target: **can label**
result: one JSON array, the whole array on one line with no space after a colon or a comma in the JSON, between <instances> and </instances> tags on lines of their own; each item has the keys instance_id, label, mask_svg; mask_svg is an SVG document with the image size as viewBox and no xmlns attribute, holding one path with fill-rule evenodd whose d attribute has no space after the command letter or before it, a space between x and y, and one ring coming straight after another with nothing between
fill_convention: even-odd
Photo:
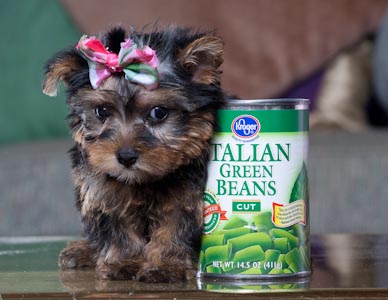
<instances>
[{"instance_id":1,"label":"can label","mask_svg":"<svg viewBox=\"0 0 388 300\"><path fill-rule=\"evenodd\" d=\"M204 196L204 223L201 252L199 262L199 274L219 276L282 276L310 272L309 243L307 169L308 141L308 110L283 109L255 110L231 110L225 109L218 112L219 127L212 141L212 152L208 170L208 179Z\"/></svg>"}]
</instances>

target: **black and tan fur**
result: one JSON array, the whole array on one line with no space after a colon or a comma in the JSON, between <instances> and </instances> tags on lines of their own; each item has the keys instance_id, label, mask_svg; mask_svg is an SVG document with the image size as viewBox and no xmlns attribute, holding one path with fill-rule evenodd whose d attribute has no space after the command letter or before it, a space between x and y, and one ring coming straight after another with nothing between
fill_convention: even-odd
<instances>
[{"instance_id":1,"label":"black and tan fur","mask_svg":"<svg viewBox=\"0 0 388 300\"><path fill-rule=\"evenodd\" d=\"M80 212L85 232L85 240L69 244L60 254L59 263L62 269L90 267L95 269L101 279L135 279L151 282L172 282L192 278L195 272L203 220L202 196L206 178L206 169L209 153L209 144L215 125L215 112L223 104L224 96L220 86L220 66L222 62L223 42L212 33L202 33L176 27L169 27L165 30L144 34L130 33L130 37L140 45L148 45L156 51L160 64L158 69L160 77L158 88L150 91L124 80L124 74L114 74L95 90L90 86L87 63L74 47L59 53L48 62L42 91L51 96L56 95L59 81L63 81L67 87L69 111L69 122L76 145L70 150L72 162L72 173L75 186L77 206ZM117 53L121 42L129 35L121 28L115 28L100 37L107 48ZM132 155L131 162L119 162L118 153L124 149Z\"/></svg>"}]
</instances>

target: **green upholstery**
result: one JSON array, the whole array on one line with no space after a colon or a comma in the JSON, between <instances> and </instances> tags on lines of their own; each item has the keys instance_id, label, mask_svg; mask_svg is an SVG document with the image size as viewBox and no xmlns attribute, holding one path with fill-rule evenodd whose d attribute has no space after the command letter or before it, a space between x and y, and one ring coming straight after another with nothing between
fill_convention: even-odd
<instances>
[{"instance_id":1,"label":"green upholstery","mask_svg":"<svg viewBox=\"0 0 388 300\"><path fill-rule=\"evenodd\" d=\"M2 39L0 46L1 67L0 84L0 144L25 140L42 139L51 137L68 136L68 131L65 120L67 109L65 105L65 96L63 92L56 98L50 98L42 94L41 87L44 66L47 60L56 52L63 48L76 42L80 35L74 27L58 0L41 0L27 1L1 0L0 5L0 28Z\"/></svg>"}]
</instances>

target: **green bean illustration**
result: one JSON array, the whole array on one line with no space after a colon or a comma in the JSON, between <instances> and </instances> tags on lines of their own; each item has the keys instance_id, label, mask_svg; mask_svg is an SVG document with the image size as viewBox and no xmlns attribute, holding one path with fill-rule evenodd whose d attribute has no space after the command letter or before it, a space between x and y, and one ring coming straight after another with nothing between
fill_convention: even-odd
<instances>
[{"instance_id":1,"label":"green bean illustration","mask_svg":"<svg viewBox=\"0 0 388 300\"><path fill-rule=\"evenodd\" d=\"M270 249L266 251L265 252L265 261L268 262L277 262L278 259L280 255L280 251L271 249Z\"/></svg>"},{"instance_id":2,"label":"green bean illustration","mask_svg":"<svg viewBox=\"0 0 388 300\"><path fill-rule=\"evenodd\" d=\"M284 254L285 253L287 253L288 247L288 239L286 238L274 238L273 241L273 248L279 251Z\"/></svg>"},{"instance_id":3,"label":"green bean illustration","mask_svg":"<svg viewBox=\"0 0 388 300\"><path fill-rule=\"evenodd\" d=\"M229 239L227 243L231 245L232 247L232 251L235 252L253 245L259 245L264 249L262 250L266 250L272 247L272 241L268 234L263 232L259 232L255 233L249 233L242 236Z\"/></svg>"},{"instance_id":4,"label":"green bean illustration","mask_svg":"<svg viewBox=\"0 0 388 300\"><path fill-rule=\"evenodd\" d=\"M286 231L282 229L275 228L270 230L270 235L274 238L287 238L290 248L294 248L299 246L299 238Z\"/></svg>"},{"instance_id":5,"label":"green bean illustration","mask_svg":"<svg viewBox=\"0 0 388 300\"><path fill-rule=\"evenodd\" d=\"M203 235L202 238L202 251L204 251L208 248L214 246L220 246L224 244L224 235L220 234L218 235Z\"/></svg>"},{"instance_id":6,"label":"green bean illustration","mask_svg":"<svg viewBox=\"0 0 388 300\"><path fill-rule=\"evenodd\" d=\"M226 241L232 238L244 235L251 232L251 230L250 228L240 227L239 228L229 229L220 230L217 234L221 234L225 236L224 237Z\"/></svg>"},{"instance_id":7,"label":"green bean illustration","mask_svg":"<svg viewBox=\"0 0 388 300\"><path fill-rule=\"evenodd\" d=\"M204 271L206 268L206 261L205 254L203 250L200 251L199 259L200 267L201 271Z\"/></svg>"},{"instance_id":8,"label":"green bean illustration","mask_svg":"<svg viewBox=\"0 0 388 300\"><path fill-rule=\"evenodd\" d=\"M228 243L227 245L216 246L208 247L205 252L205 260L208 264L209 263L213 261L228 261L231 254L231 247Z\"/></svg>"},{"instance_id":9,"label":"green bean illustration","mask_svg":"<svg viewBox=\"0 0 388 300\"><path fill-rule=\"evenodd\" d=\"M233 260L235 262L250 262L264 259L265 255L265 253L262 248L262 247L258 245L254 245L243 249L235 253Z\"/></svg>"},{"instance_id":10,"label":"green bean illustration","mask_svg":"<svg viewBox=\"0 0 388 300\"><path fill-rule=\"evenodd\" d=\"M307 186L308 188L307 179L307 168L305 163L303 163L302 167L296 179L290 195L290 198L289 203L291 203L297 200L303 199L305 200L308 195Z\"/></svg>"},{"instance_id":11,"label":"green bean illustration","mask_svg":"<svg viewBox=\"0 0 388 300\"><path fill-rule=\"evenodd\" d=\"M286 268L284 269L283 270L283 274L292 274L293 273L290 269Z\"/></svg>"},{"instance_id":12,"label":"green bean illustration","mask_svg":"<svg viewBox=\"0 0 388 300\"><path fill-rule=\"evenodd\" d=\"M281 264L283 267L283 268L287 265L285 259L285 254L280 254L278 258L277 263Z\"/></svg>"},{"instance_id":13,"label":"green bean illustration","mask_svg":"<svg viewBox=\"0 0 388 300\"><path fill-rule=\"evenodd\" d=\"M305 271L307 267L307 265L302 256L299 249L297 248L295 248L286 254L285 259L285 260L289 266L289 267L292 271L296 273L298 272Z\"/></svg>"},{"instance_id":14,"label":"green bean illustration","mask_svg":"<svg viewBox=\"0 0 388 300\"><path fill-rule=\"evenodd\" d=\"M299 246L299 250L303 263L305 269L309 264L309 258L308 260L309 255L308 254L309 248L308 248L305 246L301 246L300 248Z\"/></svg>"},{"instance_id":15,"label":"green bean illustration","mask_svg":"<svg viewBox=\"0 0 388 300\"><path fill-rule=\"evenodd\" d=\"M236 216L232 216L228 221L223 228L223 229L227 230L228 229L233 229L245 226L246 225L248 225L248 222L244 219L240 217Z\"/></svg>"},{"instance_id":16,"label":"green bean illustration","mask_svg":"<svg viewBox=\"0 0 388 300\"><path fill-rule=\"evenodd\" d=\"M252 268L248 269L238 274L243 275L260 275L262 274L261 269L255 268Z\"/></svg>"},{"instance_id":17,"label":"green bean illustration","mask_svg":"<svg viewBox=\"0 0 388 300\"><path fill-rule=\"evenodd\" d=\"M206 272L214 274L221 274L222 272L223 271L219 268L214 267L211 265L210 265L206 267Z\"/></svg>"},{"instance_id":18,"label":"green bean illustration","mask_svg":"<svg viewBox=\"0 0 388 300\"><path fill-rule=\"evenodd\" d=\"M278 275L283 274L283 270L281 269L273 268L272 270L267 273L270 275Z\"/></svg>"},{"instance_id":19,"label":"green bean illustration","mask_svg":"<svg viewBox=\"0 0 388 300\"><path fill-rule=\"evenodd\" d=\"M272 222L272 215L270 211L266 212L263 212L258 214L253 217L253 222L258 232L259 231L267 231L275 227L273 223Z\"/></svg>"}]
</instances>

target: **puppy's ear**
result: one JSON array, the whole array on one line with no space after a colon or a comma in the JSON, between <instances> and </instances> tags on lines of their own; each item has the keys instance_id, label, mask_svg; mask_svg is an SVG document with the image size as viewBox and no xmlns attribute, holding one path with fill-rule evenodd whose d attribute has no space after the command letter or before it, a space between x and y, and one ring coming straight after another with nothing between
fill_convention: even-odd
<instances>
[{"instance_id":1,"label":"puppy's ear","mask_svg":"<svg viewBox=\"0 0 388 300\"><path fill-rule=\"evenodd\" d=\"M86 62L75 50L71 49L60 52L51 59L48 62L45 69L45 74L42 86L43 93L49 96L56 96L57 94L59 82L62 81L67 85L69 84L69 81L72 75L83 69L87 66Z\"/></svg>"},{"instance_id":2,"label":"puppy's ear","mask_svg":"<svg viewBox=\"0 0 388 300\"><path fill-rule=\"evenodd\" d=\"M179 60L182 65L192 76L192 81L209 85L212 84L219 84L220 80L220 73L219 68L223 61L223 53L224 43L219 37L212 35L205 35L193 41L180 52L179 56Z\"/></svg>"}]
</instances>

